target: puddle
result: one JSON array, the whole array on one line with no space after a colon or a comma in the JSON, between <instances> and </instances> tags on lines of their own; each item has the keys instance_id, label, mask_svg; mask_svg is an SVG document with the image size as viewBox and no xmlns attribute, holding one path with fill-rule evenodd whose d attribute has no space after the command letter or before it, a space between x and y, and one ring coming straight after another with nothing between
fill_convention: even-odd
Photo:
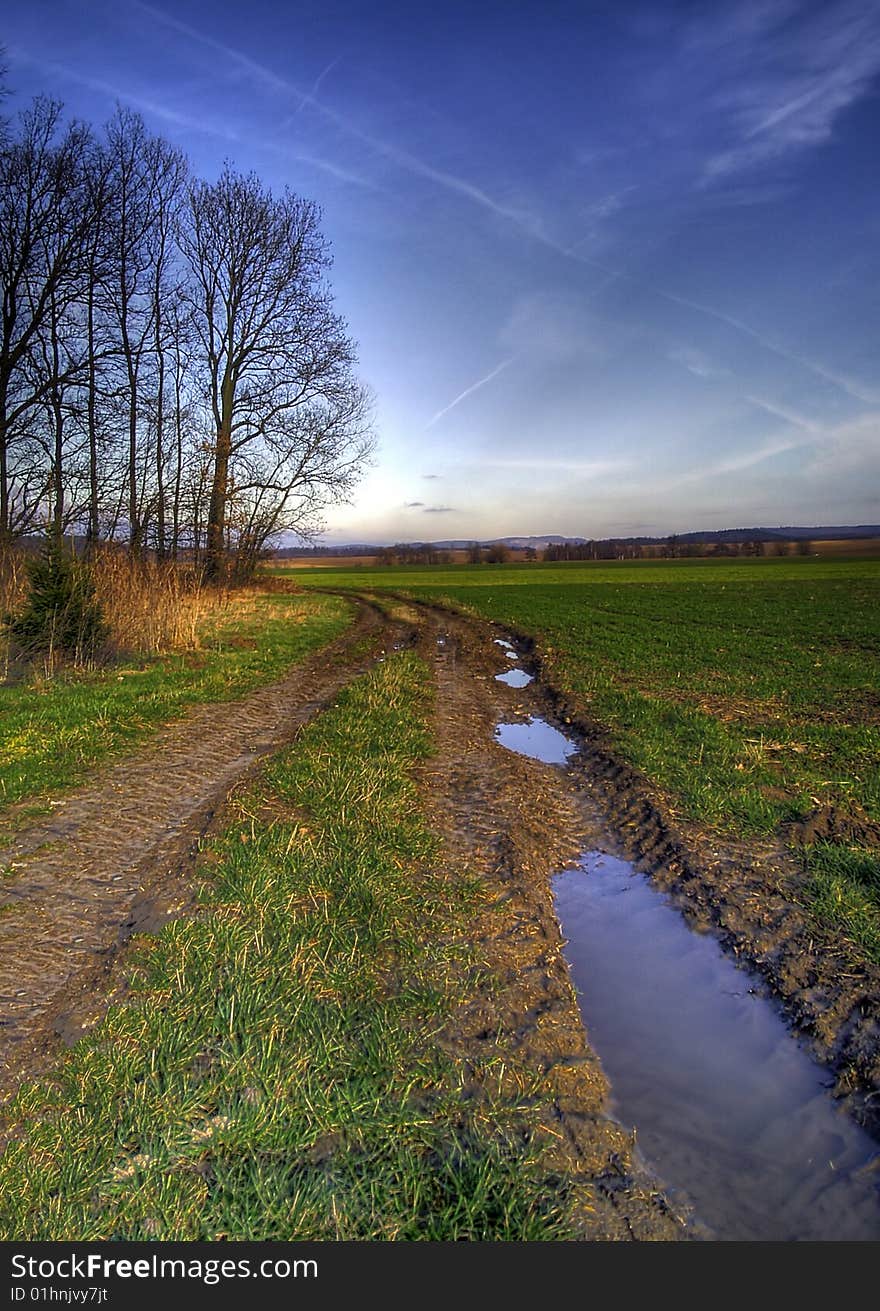
<instances>
[{"instance_id":1,"label":"puddle","mask_svg":"<svg viewBox=\"0 0 880 1311\"><path fill-rule=\"evenodd\" d=\"M525 721L498 724L495 731L495 740L509 749L545 763L564 765L578 749L566 736L539 717L531 717Z\"/></svg>"},{"instance_id":2,"label":"puddle","mask_svg":"<svg viewBox=\"0 0 880 1311\"><path fill-rule=\"evenodd\" d=\"M789 1032L771 1002L748 990L757 983L724 955L714 937L695 934L665 897L626 863L600 853L587 853L579 866L553 879L557 910L586 1028L612 1084L611 1112L625 1127L636 1126L638 1146L676 1202L691 1201L695 1218L718 1238L728 1240L875 1240L880 1238L880 1159L877 1144L836 1105L827 1090L831 1080Z\"/></svg>"},{"instance_id":3,"label":"puddle","mask_svg":"<svg viewBox=\"0 0 880 1311\"><path fill-rule=\"evenodd\" d=\"M502 648L507 658L511 660L516 660L519 658L518 653L511 643L504 639L494 639L494 643Z\"/></svg>"},{"instance_id":4,"label":"puddle","mask_svg":"<svg viewBox=\"0 0 880 1311\"><path fill-rule=\"evenodd\" d=\"M520 669L512 669L495 676L495 680L505 684L512 688L521 688L527 685L533 680L533 676Z\"/></svg>"}]
</instances>

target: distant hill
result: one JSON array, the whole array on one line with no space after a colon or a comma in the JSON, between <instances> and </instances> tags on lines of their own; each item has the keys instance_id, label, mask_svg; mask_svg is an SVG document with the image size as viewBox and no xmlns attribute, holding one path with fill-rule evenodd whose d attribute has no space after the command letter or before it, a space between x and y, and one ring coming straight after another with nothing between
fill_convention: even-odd
<instances>
[{"instance_id":1,"label":"distant hill","mask_svg":"<svg viewBox=\"0 0 880 1311\"><path fill-rule=\"evenodd\" d=\"M823 541L880 538L880 525L838 526L798 526L737 528L718 530L705 530L655 536L618 537L598 539L554 534L481 539L478 544L485 547L501 543L514 550L533 548L537 550L553 545L582 545L592 540L638 546L660 545L669 541L671 535L680 543L731 543L808 540ZM373 556L385 547L375 544L356 543L337 546L290 546L279 548L274 554L279 558L291 558L321 556ZM447 539L429 542L419 541L405 543L407 547L439 550L466 550L476 539Z\"/></svg>"},{"instance_id":2,"label":"distant hill","mask_svg":"<svg viewBox=\"0 0 880 1311\"><path fill-rule=\"evenodd\" d=\"M859 525L855 526L786 526L775 528L743 528L699 531L677 535L680 542L733 542L787 540L842 540L880 537L880 525ZM668 540L668 536L646 539L635 539L656 543Z\"/></svg>"}]
</instances>

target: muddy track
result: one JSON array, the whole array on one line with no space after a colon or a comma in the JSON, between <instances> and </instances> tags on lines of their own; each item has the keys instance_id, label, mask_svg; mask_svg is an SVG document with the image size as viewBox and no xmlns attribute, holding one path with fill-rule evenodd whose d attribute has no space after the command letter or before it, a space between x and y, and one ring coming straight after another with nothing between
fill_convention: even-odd
<instances>
[{"instance_id":1,"label":"muddy track","mask_svg":"<svg viewBox=\"0 0 880 1311\"><path fill-rule=\"evenodd\" d=\"M443 611L415 606L424 619L418 648L433 668L437 693L435 723L437 752L422 770L421 781L432 828L443 838L443 859L454 880L464 871L478 877L486 895L485 909L469 932L469 942L488 971L466 1006L454 1015L440 1041L474 1076L464 1095L479 1100L483 1070L502 1060L514 1088L529 1090L525 1098L539 1115L541 1135L559 1172L559 1187L571 1190L582 1236L599 1240L670 1240L687 1236L683 1224L641 1162L630 1136L604 1112L609 1086L585 1032L563 951L563 942L550 891L550 876L578 855L584 840L584 816L563 772L516 755L497 744L492 733L499 716L510 712L512 693L494 680L501 664L487 625L475 625Z\"/></svg>"},{"instance_id":2,"label":"muddy track","mask_svg":"<svg viewBox=\"0 0 880 1311\"><path fill-rule=\"evenodd\" d=\"M378 607L360 599L356 621L344 635L290 670L282 679L235 702L205 705L155 733L147 749L103 769L95 780L57 802L51 819L21 830L0 858L7 871L0 888L0 1093L9 1093L21 1080L48 1069L61 1041L72 1042L104 1011L111 964L133 932L152 931L193 904L192 854L232 787L248 776L264 755L283 746L355 676L370 666L384 650L413 636L404 626L390 622Z\"/></svg>"},{"instance_id":3,"label":"muddy track","mask_svg":"<svg viewBox=\"0 0 880 1311\"><path fill-rule=\"evenodd\" d=\"M493 727L506 693L493 679L498 659L488 631L422 610L359 598L360 616L354 629L278 683L233 705L208 706L156 735L147 752L108 769L94 785L68 796L57 818L19 834L14 855L17 869L5 892L12 911L0 920L2 1002L0 1087L9 1092L22 1078L50 1074L62 1044L75 1041L127 992L128 940L137 931L155 932L168 920L194 911L199 839L229 820L224 801L246 783L260 757L282 745L347 682L392 645L415 643L435 673L437 754L423 767L421 779L431 822L441 836L450 879L457 882L464 867L482 880L486 906L469 936L482 966L471 997L440 1038L466 1072L465 1099L484 1097L486 1071L502 1061L512 1096L535 1111L560 1187L574 1199L583 1237L599 1239L671 1239L685 1232L654 1181L640 1165L629 1136L603 1113L608 1083L586 1038L565 960L549 887L549 876L577 852L582 820L557 771L514 756L493 742Z\"/></svg>"},{"instance_id":4,"label":"muddy track","mask_svg":"<svg viewBox=\"0 0 880 1311\"><path fill-rule=\"evenodd\" d=\"M533 638L523 632L456 613L453 621L460 631L470 630L474 642L502 634L514 639L535 682L519 692L509 691L507 705L518 713L543 715L580 747L565 774L588 841L629 860L667 892L693 927L716 934L727 952L756 971L781 1006L790 1026L810 1042L814 1055L836 1075L836 1091L861 1124L880 1137L880 970L860 959L844 937L819 930L803 908L803 872L788 843L794 834L751 844L724 840L675 814L666 799L646 778L617 755L603 727L595 723L577 701L553 687ZM436 622L452 612L434 603L409 603Z\"/></svg>"},{"instance_id":5,"label":"muddy track","mask_svg":"<svg viewBox=\"0 0 880 1311\"><path fill-rule=\"evenodd\" d=\"M864 1096L878 1086L878 978L853 968L841 943L810 941L807 919L797 906L797 875L782 843L753 849L721 844L697 828L683 824L649 783L616 757L601 729L546 681L539 653L527 637L443 607L386 595L361 598L355 627L274 685L231 705L207 706L157 734L146 752L106 770L94 785L69 795L52 820L21 833L8 856L17 865L4 890L10 910L0 918L0 1091L50 1069L62 1042L75 1041L125 989L126 943L134 931L151 931L193 907L199 838L223 820L222 803L265 754L283 745L348 682L393 644L414 641L434 672L438 753L421 767L422 792L452 881L464 870L478 878L486 896L470 938L482 966L469 1001L453 1018L440 1039L465 1069L467 1099L484 1097L486 1071L501 1067L516 1095L532 1108L558 1171L558 1185L575 1199L583 1236L596 1239L667 1239L698 1234L684 1227L641 1162L628 1134L605 1114L608 1083L583 1027L552 900L549 880L585 848L601 847L631 859L669 891L691 923L714 931L730 951L760 968L795 1023L811 1032L821 1056L841 1072L841 1091L860 1090L856 1108L867 1121L874 1104ZM493 741L497 720L541 713L579 743L580 752L564 771L516 755ZM536 681L517 692L494 679L505 664L493 637L513 636Z\"/></svg>"}]
</instances>

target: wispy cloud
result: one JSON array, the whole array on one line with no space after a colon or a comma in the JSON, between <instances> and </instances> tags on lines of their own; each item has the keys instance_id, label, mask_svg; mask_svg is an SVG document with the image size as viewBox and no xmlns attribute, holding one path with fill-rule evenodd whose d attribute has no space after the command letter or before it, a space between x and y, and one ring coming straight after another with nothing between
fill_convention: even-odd
<instances>
[{"instance_id":1,"label":"wispy cloud","mask_svg":"<svg viewBox=\"0 0 880 1311\"><path fill-rule=\"evenodd\" d=\"M712 481L727 475L741 473L760 465L777 456L800 449L810 443L802 439L788 438L777 438L752 449L731 454L713 462L703 463L679 473L674 473L667 479L658 479L651 482L652 490L658 495L666 495L686 486Z\"/></svg>"},{"instance_id":2,"label":"wispy cloud","mask_svg":"<svg viewBox=\"0 0 880 1311\"><path fill-rule=\"evenodd\" d=\"M803 430L818 435L824 431L822 425L811 419L775 402L750 394L746 394L744 399L754 406Z\"/></svg>"},{"instance_id":3,"label":"wispy cloud","mask_svg":"<svg viewBox=\"0 0 880 1311\"><path fill-rule=\"evenodd\" d=\"M460 461L461 467L532 472L555 472L577 474L583 477L598 477L609 474L618 474L633 467L630 459L596 459L588 460L560 457L545 458L540 456L515 458L497 458L489 456Z\"/></svg>"},{"instance_id":4,"label":"wispy cloud","mask_svg":"<svg viewBox=\"0 0 880 1311\"><path fill-rule=\"evenodd\" d=\"M196 116L173 108L139 92L78 71L58 62L47 60L36 60L21 54L20 59L51 74L56 78L60 77L103 95L112 101L122 103L149 117L185 131L208 136L226 143L272 154L287 160L310 165L344 182L371 190L378 190L377 183L324 158L290 148L267 137L256 138L219 123L204 114Z\"/></svg>"},{"instance_id":5,"label":"wispy cloud","mask_svg":"<svg viewBox=\"0 0 880 1311\"><path fill-rule=\"evenodd\" d=\"M439 168L396 144L366 132L351 119L318 100L315 90L307 91L290 80L275 73L237 49L229 46L177 19L164 10L140 0L129 0L131 6L189 39L221 54L236 67L273 92L293 96L301 108L308 106L343 134L353 139L412 174L433 182L448 190L461 195L483 208L509 221L540 240L541 224L537 216L499 201L482 188L448 171Z\"/></svg>"},{"instance_id":6,"label":"wispy cloud","mask_svg":"<svg viewBox=\"0 0 880 1311\"><path fill-rule=\"evenodd\" d=\"M591 306L595 294L579 294L572 289L534 292L517 297L498 335L499 346L510 352L510 362L520 357L531 366L538 364L554 365L606 358L612 347L619 344L619 326L598 315Z\"/></svg>"},{"instance_id":7,"label":"wispy cloud","mask_svg":"<svg viewBox=\"0 0 880 1311\"><path fill-rule=\"evenodd\" d=\"M202 117L198 117L174 109L142 94L90 75L84 74L57 61L34 58L17 49L12 52L14 60L28 65L50 74L55 78L61 78L111 99L123 103L138 111L185 130L214 136L232 143L243 143L243 138L232 129L211 125Z\"/></svg>"},{"instance_id":8,"label":"wispy cloud","mask_svg":"<svg viewBox=\"0 0 880 1311\"><path fill-rule=\"evenodd\" d=\"M824 426L786 407L753 395L743 397L750 403L798 428L805 435L775 436L749 450L737 452L671 477L668 483L656 483L656 491L667 492L680 486L712 480L726 475L742 473L780 455L796 451L804 451L804 457L799 463L800 474L809 479L827 479L845 472L875 476L880 453L880 412L872 412L841 424Z\"/></svg>"},{"instance_id":9,"label":"wispy cloud","mask_svg":"<svg viewBox=\"0 0 880 1311\"><path fill-rule=\"evenodd\" d=\"M764 348L779 357L797 365L818 377L830 382L853 398L870 403L877 403L878 395L868 386L841 374L834 373L806 357L802 356L772 340L742 320L713 307L659 288L652 288L658 295L672 303L691 309L727 325L755 340Z\"/></svg>"},{"instance_id":10,"label":"wispy cloud","mask_svg":"<svg viewBox=\"0 0 880 1311\"><path fill-rule=\"evenodd\" d=\"M704 171L704 183L776 159L785 154L828 142L838 116L867 93L872 81L880 70L880 8L862 0L842 0L817 6L785 26L779 20L789 15L766 5L776 24L772 31L765 24L743 32L732 44L738 59L731 60L732 86L721 86L716 98L736 134L732 145L710 156Z\"/></svg>"},{"instance_id":11,"label":"wispy cloud","mask_svg":"<svg viewBox=\"0 0 880 1311\"><path fill-rule=\"evenodd\" d=\"M851 1L830 6L799 36L796 53L805 67L788 81L798 82L799 90L784 89L784 80L749 90L745 102L732 107L746 141L738 148L755 149L755 142L775 141L775 146L814 143L828 136L836 113L865 92L872 76L880 70L880 12ZM308 106L342 132L416 176L420 176L511 222L523 233L561 255L600 270L609 280L623 279L643 287L649 284L581 254L578 242L564 246L548 235L537 216L499 202L483 189L424 160L393 143L371 135L317 98L316 89L333 64L327 67L309 92L239 51L194 28L144 0L129 0L131 6L188 38L220 54L272 92L294 96L300 107ZM653 286L654 294L725 323L757 341L768 350L827 380L856 399L876 404L878 394L856 381L785 349L742 321L711 307ZM772 55L782 61L786 41L777 28L788 11L777 6L771 20L752 5L742 5L725 21L721 39L755 40L765 62ZM307 162L363 186L366 180L326 160L309 157ZM507 366L509 361L462 393L429 421L429 428L449 410ZM612 210L631 187L605 196L599 209ZM714 172L731 171L715 164Z\"/></svg>"},{"instance_id":12,"label":"wispy cloud","mask_svg":"<svg viewBox=\"0 0 880 1311\"><path fill-rule=\"evenodd\" d=\"M729 376L729 370L713 363L703 352L696 348L688 346L676 346L668 352L668 358L672 361L679 364L697 377L708 379Z\"/></svg>"},{"instance_id":13,"label":"wispy cloud","mask_svg":"<svg viewBox=\"0 0 880 1311\"><path fill-rule=\"evenodd\" d=\"M717 462L699 473L699 477L713 476L744 471L779 455L802 448L809 443L802 440L790 439L781 439L766 444L759 448L733 455Z\"/></svg>"},{"instance_id":14,"label":"wispy cloud","mask_svg":"<svg viewBox=\"0 0 880 1311\"><path fill-rule=\"evenodd\" d=\"M830 369L826 366L806 357L793 357L797 362L810 370L819 377L831 383L854 398L872 405L880 405L880 390L871 387L860 380L854 379L849 375Z\"/></svg>"},{"instance_id":15,"label":"wispy cloud","mask_svg":"<svg viewBox=\"0 0 880 1311\"><path fill-rule=\"evenodd\" d=\"M502 362L487 374L466 388L444 407L436 413L425 426L425 431L434 426L437 422L468 397L490 382L512 363L514 357L510 357Z\"/></svg>"},{"instance_id":16,"label":"wispy cloud","mask_svg":"<svg viewBox=\"0 0 880 1311\"><path fill-rule=\"evenodd\" d=\"M420 508L424 507L425 502L419 501L405 502L404 508Z\"/></svg>"},{"instance_id":17,"label":"wispy cloud","mask_svg":"<svg viewBox=\"0 0 880 1311\"><path fill-rule=\"evenodd\" d=\"M740 4L720 19L708 19L696 44L735 44L741 62L734 65L733 91L723 88L717 94L739 138L728 150L717 153L706 165L706 176L720 177L756 160L829 139L837 115L865 93L880 68L880 9L854 0L822 6L801 25L795 38L783 24L797 13L797 5ZM568 246L554 240L536 215L502 202L472 182L434 165L396 144L373 135L316 97L322 81L337 62L329 64L308 91L241 52L194 28L144 0L128 0L131 6L186 38L224 56L227 62L273 93L293 96L300 109L309 107L340 132L412 174L423 178L506 220L528 237L561 255L602 272L608 281L623 279L673 303L712 318L750 337L765 349L837 387L852 398L872 405L880 402L880 393L868 385L789 349L738 318L712 306L673 293L583 254L579 247L589 236ZM295 157L362 187L374 184L329 160L300 154ZM507 360L463 391L428 421L429 429L460 402L498 375L511 361ZM597 218L609 217L631 186L605 196L598 204ZM762 71L759 77L745 77L742 71L756 64Z\"/></svg>"},{"instance_id":18,"label":"wispy cloud","mask_svg":"<svg viewBox=\"0 0 880 1311\"><path fill-rule=\"evenodd\" d=\"M590 257L579 253L576 244L566 248L558 248L561 254L579 261L603 273L610 279L620 279L668 302L694 311L720 322L749 337L774 355L798 366L836 387L854 399L874 405L880 403L880 392L849 375L834 371L810 358L800 355L768 337L744 321L717 308L659 287L643 278L634 276L621 269L615 269Z\"/></svg>"},{"instance_id":19,"label":"wispy cloud","mask_svg":"<svg viewBox=\"0 0 880 1311\"><path fill-rule=\"evenodd\" d=\"M837 477L843 472L850 476L861 476L869 486L877 487L877 470L880 463L880 412L874 411L826 430L806 471L809 475L823 480Z\"/></svg>"},{"instance_id":20,"label":"wispy cloud","mask_svg":"<svg viewBox=\"0 0 880 1311\"><path fill-rule=\"evenodd\" d=\"M442 514L455 512L455 507L443 505L437 506L428 506L424 508L422 512L426 514Z\"/></svg>"}]
</instances>

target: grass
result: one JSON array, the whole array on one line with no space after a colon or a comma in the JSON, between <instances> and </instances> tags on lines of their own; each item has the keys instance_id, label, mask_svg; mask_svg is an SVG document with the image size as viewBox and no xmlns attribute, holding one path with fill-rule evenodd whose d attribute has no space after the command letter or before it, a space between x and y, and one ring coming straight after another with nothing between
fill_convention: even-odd
<instances>
[{"instance_id":1,"label":"grass","mask_svg":"<svg viewBox=\"0 0 880 1311\"><path fill-rule=\"evenodd\" d=\"M568 1237L565 1188L548 1176L528 1133L528 1111L503 1092L502 1071L477 1071L494 1094L474 1098L474 1072L446 1053L439 1036L459 1003L471 996L480 965L467 945L467 928L481 901L479 888L463 876L451 881L432 865L436 842L423 823L411 770L428 751L426 668L409 652L395 655L356 682L287 749L272 759L215 848L200 915L167 926L144 952L132 996L66 1056L55 1083L23 1089L8 1113L21 1127L0 1160L0 1235L6 1239L282 1239L526 1240Z\"/></svg>"},{"instance_id":2,"label":"grass","mask_svg":"<svg viewBox=\"0 0 880 1311\"><path fill-rule=\"evenodd\" d=\"M445 598L478 614L536 636L551 679L609 731L616 750L655 781L679 813L721 832L745 838L767 835L825 805L880 822L880 695L877 676L880 647L880 562L874 560L765 559L732 562L705 560L661 562L339 570L297 574L304 585L404 590L416 596ZM839 878L861 896L848 873ZM816 914L831 914L827 899Z\"/></svg>"},{"instance_id":3,"label":"grass","mask_svg":"<svg viewBox=\"0 0 880 1311\"><path fill-rule=\"evenodd\" d=\"M31 802L35 814L57 792L84 780L98 763L142 742L157 726L181 715L194 704L238 698L257 686L281 676L285 669L336 637L350 621L350 607L337 597L250 593L233 599L226 614L201 630L201 650L128 662L89 672L60 673L49 679L33 678L26 682L0 684L0 821L13 803Z\"/></svg>"},{"instance_id":4,"label":"grass","mask_svg":"<svg viewBox=\"0 0 880 1311\"><path fill-rule=\"evenodd\" d=\"M824 924L843 931L869 959L880 964L880 854L865 848L822 842L806 846L802 853L807 876L806 895L813 913Z\"/></svg>"}]
</instances>

